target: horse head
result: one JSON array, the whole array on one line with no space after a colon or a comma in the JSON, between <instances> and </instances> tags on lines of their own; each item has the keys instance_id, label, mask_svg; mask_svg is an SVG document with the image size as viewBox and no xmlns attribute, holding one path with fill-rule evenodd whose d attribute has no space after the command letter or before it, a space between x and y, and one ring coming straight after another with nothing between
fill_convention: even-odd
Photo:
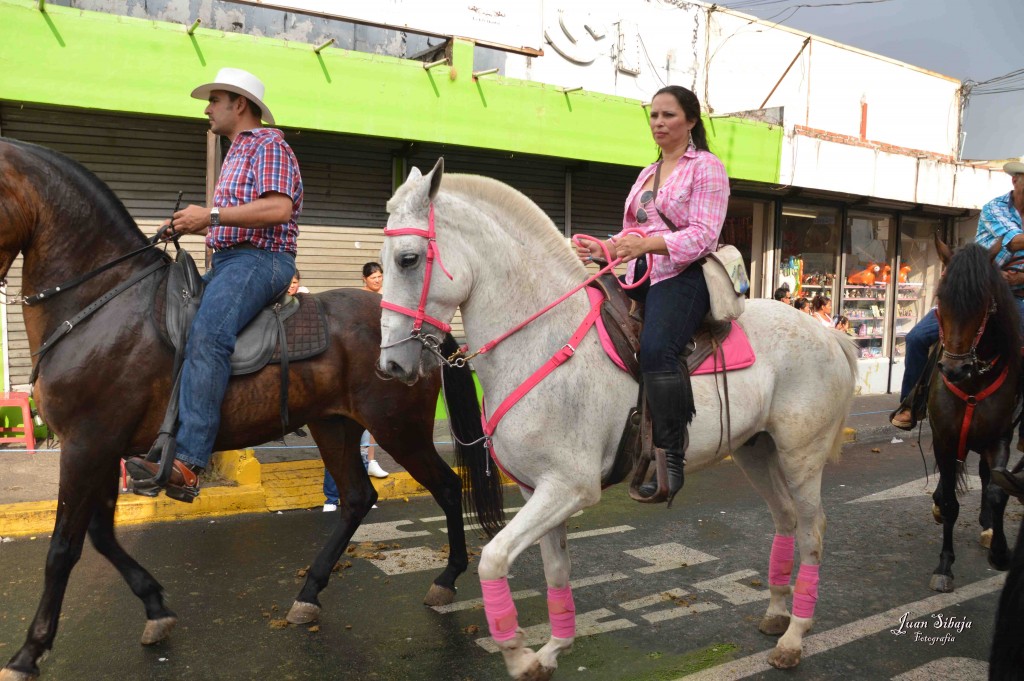
<instances>
[{"instance_id":1,"label":"horse head","mask_svg":"<svg viewBox=\"0 0 1024 681\"><path fill-rule=\"evenodd\" d=\"M1014 356L1020 349L1019 311L1008 286L994 262L999 250L999 242L987 250L974 243L968 244L954 252L936 235L935 240L937 250L945 270L938 286L937 303L942 349L938 368L949 381L955 383L986 373L994 367L1000 359Z\"/></svg>"},{"instance_id":2,"label":"horse head","mask_svg":"<svg viewBox=\"0 0 1024 681\"><path fill-rule=\"evenodd\" d=\"M451 330L449 323L464 295L452 276L438 246L437 224L434 203L439 191L444 171L443 158L439 158L433 169L424 176L415 167L387 204L389 216L381 256L384 272L381 327L382 341L378 367L386 374L409 384L414 383L435 366L442 335Z\"/></svg>"}]
</instances>

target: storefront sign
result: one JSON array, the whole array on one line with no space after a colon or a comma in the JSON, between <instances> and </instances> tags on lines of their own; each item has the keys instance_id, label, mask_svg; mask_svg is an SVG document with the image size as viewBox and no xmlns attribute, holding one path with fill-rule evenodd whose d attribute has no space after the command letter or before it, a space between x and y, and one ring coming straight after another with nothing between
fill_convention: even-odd
<instances>
[{"instance_id":1,"label":"storefront sign","mask_svg":"<svg viewBox=\"0 0 1024 681\"><path fill-rule=\"evenodd\" d=\"M430 3L419 0L377 0L370 2L351 0L234 0L240 3L289 11L321 17L443 37L457 36L471 39L479 44L504 50L532 55L542 54L542 0L517 0L513 2L498 0L434 0Z\"/></svg>"}]
</instances>

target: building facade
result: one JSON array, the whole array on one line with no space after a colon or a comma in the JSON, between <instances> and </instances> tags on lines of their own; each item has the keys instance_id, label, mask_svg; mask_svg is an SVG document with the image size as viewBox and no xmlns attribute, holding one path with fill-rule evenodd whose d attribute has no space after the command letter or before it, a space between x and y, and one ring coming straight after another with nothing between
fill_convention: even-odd
<instances>
[{"instance_id":1,"label":"building facade","mask_svg":"<svg viewBox=\"0 0 1024 681\"><path fill-rule=\"evenodd\" d=\"M737 245L747 258L755 296L766 296L784 282L798 295L827 294L836 301L835 313L847 315L861 356L861 392L898 391L905 333L930 307L939 268L930 242L935 232L950 240L972 235L976 212L985 201L1010 188L1001 173L957 163L959 81L700 3L630 0L602 9L576 2L527 3L538 15L525 32L544 52L489 49L465 39L447 39L233 2L145 2L0 0L0 135L42 144L72 155L109 183L145 231L169 216L179 189L189 203L207 203L223 150L188 92L227 65L250 69L267 83L267 100L301 163L307 191L298 265L311 290L358 285L361 264L378 258L387 199L411 167L429 168L443 154L447 171L485 174L509 183L537 202L566 234L617 232L626 194L640 168L655 159L644 104L664 82L691 87L710 111L706 122L712 148L724 161L734 187L722 240ZM5 362L9 386L25 383L31 364L20 311L13 306L5 308ZM452 11L452 35L468 35L473 27ZM19 262L8 277L8 292L19 291ZM201 239L188 244L201 257Z\"/></svg>"}]
</instances>

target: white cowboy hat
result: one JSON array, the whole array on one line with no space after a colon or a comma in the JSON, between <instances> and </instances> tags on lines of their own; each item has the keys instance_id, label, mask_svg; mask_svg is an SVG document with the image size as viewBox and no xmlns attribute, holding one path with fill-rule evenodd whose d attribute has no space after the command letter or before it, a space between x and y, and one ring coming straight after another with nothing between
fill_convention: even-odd
<instances>
[{"instance_id":1,"label":"white cowboy hat","mask_svg":"<svg viewBox=\"0 0 1024 681\"><path fill-rule=\"evenodd\" d=\"M1003 171L1011 175L1024 174L1024 156L1021 159L1004 164Z\"/></svg>"},{"instance_id":2,"label":"white cowboy hat","mask_svg":"<svg viewBox=\"0 0 1024 681\"><path fill-rule=\"evenodd\" d=\"M265 87L261 80L245 70L226 67L218 71L215 81L199 86L192 91L191 96L196 99L207 100L211 91L220 90L242 95L258 106L262 113L262 120L271 125L275 124L274 118L266 104L262 101L265 93Z\"/></svg>"}]
</instances>

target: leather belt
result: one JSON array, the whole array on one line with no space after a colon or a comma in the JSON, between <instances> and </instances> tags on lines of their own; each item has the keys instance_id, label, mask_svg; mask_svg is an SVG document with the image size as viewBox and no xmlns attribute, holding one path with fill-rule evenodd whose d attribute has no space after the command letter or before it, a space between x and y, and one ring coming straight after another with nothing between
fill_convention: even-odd
<instances>
[{"instance_id":1,"label":"leather belt","mask_svg":"<svg viewBox=\"0 0 1024 681\"><path fill-rule=\"evenodd\" d=\"M248 241L245 241L234 244L216 249L218 252L228 250L235 250L258 249L255 245Z\"/></svg>"}]
</instances>

